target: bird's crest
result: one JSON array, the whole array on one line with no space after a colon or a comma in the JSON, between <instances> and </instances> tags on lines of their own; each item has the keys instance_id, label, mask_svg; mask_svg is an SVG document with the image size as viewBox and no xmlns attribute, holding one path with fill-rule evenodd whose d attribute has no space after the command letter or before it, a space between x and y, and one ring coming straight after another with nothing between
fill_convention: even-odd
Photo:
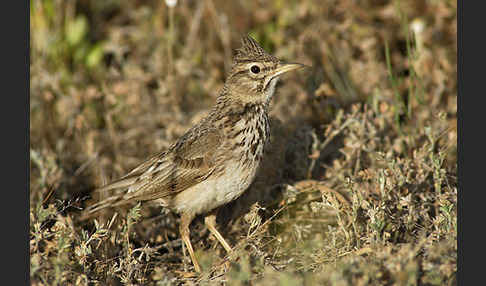
<instances>
[{"instance_id":1,"label":"bird's crest","mask_svg":"<svg viewBox=\"0 0 486 286\"><path fill-rule=\"evenodd\" d=\"M278 61L277 58L269 54L250 36L246 35L241 38L242 47L236 50L235 62L258 61Z\"/></svg>"}]
</instances>

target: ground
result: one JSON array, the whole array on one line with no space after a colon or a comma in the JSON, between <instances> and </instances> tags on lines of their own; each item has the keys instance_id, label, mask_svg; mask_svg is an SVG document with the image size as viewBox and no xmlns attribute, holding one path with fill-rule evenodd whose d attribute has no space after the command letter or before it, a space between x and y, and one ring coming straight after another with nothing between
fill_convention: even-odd
<instances>
[{"instance_id":1,"label":"ground","mask_svg":"<svg viewBox=\"0 0 486 286\"><path fill-rule=\"evenodd\" d=\"M354 1L350 0L302 1L176 1L172 9L163 1L82 1L31 0L30 4L30 277L32 285L169 285L194 284L263 285L457 285L457 10L456 1ZM196 276L188 255L184 256L178 232L178 216L156 205L146 203L107 210L92 218L80 220L81 210L101 197L89 191L125 174L151 154L165 149L210 110L230 68L232 56L242 34L250 34L269 52L287 61L303 63L312 67L282 77L271 106L271 141L256 180L243 196L218 212L219 227L235 251L229 256L197 218L191 226L191 239L204 272Z\"/></svg>"}]
</instances>

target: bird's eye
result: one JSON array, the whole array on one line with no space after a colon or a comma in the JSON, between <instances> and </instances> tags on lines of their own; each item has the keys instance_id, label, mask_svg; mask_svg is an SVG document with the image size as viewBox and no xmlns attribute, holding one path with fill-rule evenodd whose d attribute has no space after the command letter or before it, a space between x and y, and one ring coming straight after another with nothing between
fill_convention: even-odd
<instances>
[{"instance_id":1,"label":"bird's eye","mask_svg":"<svg viewBox=\"0 0 486 286\"><path fill-rule=\"evenodd\" d=\"M257 74L260 72L260 68L258 66L254 65L250 67L250 69L252 73Z\"/></svg>"}]
</instances>

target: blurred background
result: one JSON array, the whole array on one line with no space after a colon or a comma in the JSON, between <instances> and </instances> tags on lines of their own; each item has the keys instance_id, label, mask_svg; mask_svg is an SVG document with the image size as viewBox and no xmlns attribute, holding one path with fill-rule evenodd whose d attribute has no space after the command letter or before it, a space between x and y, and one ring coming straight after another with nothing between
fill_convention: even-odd
<instances>
[{"instance_id":1,"label":"blurred background","mask_svg":"<svg viewBox=\"0 0 486 286\"><path fill-rule=\"evenodd\" d=\"M399 284L450 285L455 283L456 262L457 128L457 7L456 1L436 0L245 1L197 0L105 0L30 0L30 190L31 278L33 284L138 283L228 282L239 285L287 282L293 285L324 283L330 285ZM222 211L221 221L232 245L240 245L239 259L230 258L231 270L216 263L225 255L197 220L194 227L203 231L192 236L208 274L203 280L184 274L187 269L177 238L177 217L157 208L129 209L113 220L113 212L107 212L99 221L77 221L78 210L95 199L88 196L91 190L123 175L150 155L166 148L207 113L213 104L232 64L233 51L240 46L240 37L247 34L255 38L266 51L284 60L306 64L312 68L283 76L271 106L272 140L259 176L246 195ZM348 199L348 212L331 197L340 195Z\"/></svg>"}]
</instances>

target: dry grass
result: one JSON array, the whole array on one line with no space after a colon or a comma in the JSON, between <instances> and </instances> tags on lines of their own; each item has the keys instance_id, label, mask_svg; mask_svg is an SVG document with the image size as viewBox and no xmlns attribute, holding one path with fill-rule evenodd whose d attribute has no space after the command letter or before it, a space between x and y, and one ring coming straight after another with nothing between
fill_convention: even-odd
<instances>
[{"instance_id":1,"label":"dry grass","mask_svg":"<svg viewBox=\"0 0 486 286\"><path fill-rule=\"evenodd\" d=\"M171 12L163 1L71 1L31 0L30 95L30 276L33 285L135 285L202 284L257 285L455 285L457 268L457 135L456 3L452 1L354 1L179 1ZM311 70L286 76L279 85L271 110L272 141L258 177L247 193L221 211L218 220L236 252L228 257L198 219L192 224L192 240L204 271L200 277L192 274L190 260L182 255L177 216L149 203L108 211L89 221L79 221L80 209L97 199L88 197L90 190L122 175L151 154L165 148L208 111L222 85L231 60L231 50L239 46L239 35L250 32L268 51L282 58L311 65Z\"/></svg>"}]
</instances>

